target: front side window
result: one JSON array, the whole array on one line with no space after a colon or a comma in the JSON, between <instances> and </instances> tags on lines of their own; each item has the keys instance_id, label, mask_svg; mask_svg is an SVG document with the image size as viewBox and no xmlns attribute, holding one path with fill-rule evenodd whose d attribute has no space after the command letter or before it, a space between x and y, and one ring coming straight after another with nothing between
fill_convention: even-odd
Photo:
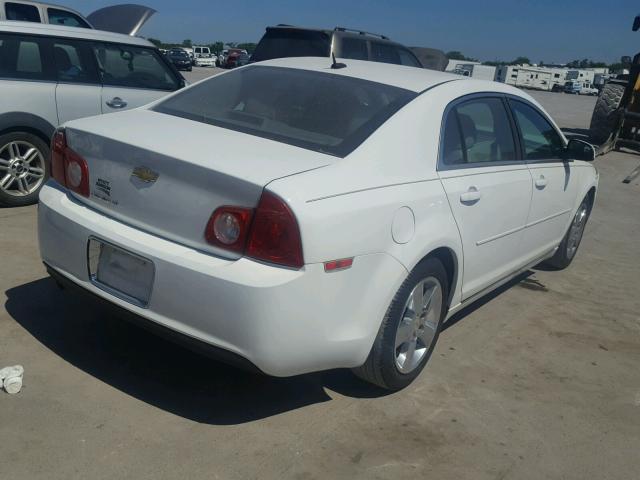
<instances>
[{"instance_id":1,"label":"front side window","mask_svg":"<svg viewBox=\"0 0 640 480\"><path fill-rule=\"evenodd\" d=\"M401 64L398 48L395 46L390 44L379 42L371 42L371 60L377 62L395 64Z\"/></svg>"},{"instance_id":2,"label":"front side window","mask_svg":"<svg viewBox=\"0 0 640 480\"><path fill-rule=\"evenodd\" d=\"M445 120L442 152L441 157L445 165L459 165L492 162L500 162L517 161L515 146L509 120L503 103L500 98L481 98L463 102L450 109Z\"/></svg>"},{"instance_id":3,"label":"front side window","mask_svg":"<svg viewBox=\"0 0 640 480\"><path fill-rule=\"evenodd\" d=\"M398 53L399 53L400 63L402 65L421 68L422 66L415 57L410 51L403 48L399 48Z\"/></svg>"},{"instance_id":4,"label":"front side window","mask_svg":"<svg viewBox=\"0 0 640 480\"><path fill-rule=\"evenodd\" d=\"M0 35L0 77L40 80L45 78L45 73L43 68L41 46L39 42L34 38L14 36L15 35Z\"/></svg>"},{"instance_id":5,"label":"front side window","mask_svg":"<svg viewBox=\"0 0 640 480\"><path fill-rule=\"evenodd\" d=\"M5 15L7 20L23 21L30 22L41 22L40 14L37 7L33 5L8 2L5 5Z\"/></svg>"},{"instance_id":6,"label":"front side window","mask_svg":"<svg viewBox=\"0 0 640 480\"><path fill-rule=\"evenodd\" d=\"M529 160L558 159L562 157L564 150L564 142L561 137L552 125L536 110L532 107L522 102L510 100L510 104L520 131L523 145L525 158Z\"/></svg>"},{"instance_id":7,"label":"front side window","mask_svg":"<svg viewBox=\"0 0 640 480\"><path fill-rule=\"evenodd\" d=\"M364 60L368 60L368 55L367 42L363 40L355 38L345 37L341 39L341 50L337 56L347 59Z\"/></svg>"},{"instance_id":8,"label":"front side window","mask_svg":"<svg viewBox=\"0 0 640 480\"><path fill-rule=\"evenodd\" d=\"M344 157L356 148L400 108L417 96L415 92L375 82L335 74L278 67L252 66L213 77L189 89L166 100L154 108L155 111L188 119L340 157Z\"/></svg>"},{"instance_id":9,"label":"front side window","mask_svg":"<svg viewBox=\"0 0 640 480\"><path fill-rule=\"evenodd\" d=\"M84 20L78 15L72 12L64 10L53 8L48 8L47 11L50 24L68 26L72 27L87 28L91 28L88 23Z\"/></svg>"},{"instance_id":10,"label":"front side window","mask_svg":"<svg viewBox=\"0 0 640 480\"><path fill-rule=\"evenodd\" d=\"M99 44L93 48L98 62L103 84L113 86L173 91L179 88L178 82L167 65L166 66L155 50L141 47L126 45Z\"/></svg>"},{"instance_id":11,"label":"front side window","mask_svg":"<svg viewBox=\"0 0 640 480\"><path fill-rule=\"evenodd\" d=\"M89 45L71 41L58 40L53 43L54 60L57 78L61 82L84 83L99 83L94 67L91 61Z\"/></svg>"}]
</instances>

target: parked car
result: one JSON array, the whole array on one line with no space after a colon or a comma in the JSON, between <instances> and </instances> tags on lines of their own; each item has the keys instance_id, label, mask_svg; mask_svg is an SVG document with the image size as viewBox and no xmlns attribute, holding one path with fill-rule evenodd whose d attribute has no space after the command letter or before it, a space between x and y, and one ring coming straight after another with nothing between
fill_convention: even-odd
<instances>
[{"instance_id":1,"label":"parked car","mask_svg":"<svg viewBox=\"0 0 640 480\"><path fill-rule=\"evenodd\" d=\"M224 67L225 61L226 63L226 58L228 54L228 49L222 49L224 50L220 51L217 57L216 66L220 67Z\"/></svg>"},{"instance_id":2,"label":"parked car","mask_svg":"<svg viewBox=\"0 0 640 480\"><path fill-rule=\"evenodd\" d=\"M209 48L204 46L193 46L194 56L194 65L199 66L209 66L211 67L216 66L216 57L213 56Z\"/></svg>"},{"instance_id":3,"label":"parked car","mask_svg":"<svg viewBox=\"0 0 640 480\"><path fill-rule=\"evenodd\" d=\"M593 95L597 96L600 91L588 82L585 82L576 80L566 81L564 88L565 93L575 94L580 95Z\"/></svg>"},{"instance_id":4,"label":"parked car","mask_svg":"<svg viewBox=\"0 0 640 480\"><path fill-rule=\"evenodd\" d=\"M100 9L92 13L86 18L76 11L62 6L39 2L19 0L0 0L0 20L21 21L85 28L92 28L135 36L144 23L154 14L155 10L141 5L129 4L116 5Z\"/></svg>"},{"instance_id":5,"label":"parked car","mask_svg":"<svg viewBox=\"0 0 640 480\"><path fill-rule=\"evenodd\" d=\"M0 23L0 135L0 204L6 206L26 205L37 201L38 192L48 175L49 142L56 126L69 120L141 106L183 86L184 81L152 44L140 38L88 29L11 21Z\"/></svg>"},{"instance_id":6,"label":"parked car","mask_svg":"<svg viewBox=\"0 0 640 480\"><path fill-rule=\"evenodd\" d=\"M269 61L215 76L148 106L123 113L69 122L54 135L52 161L53 179L42 189L38 214L41 257L52 277L73 291L89 292L155 328L188 340L225 358L279 377L350 366L361 378L395 391L413 382L428 361L445 319L528 268L545 260L555 268L566 268L575 257L595 198L598 176L591 163L595 149L584 141L566 138L539 104L529 95L508 85L422 69L353 60L331 69L323 58L300 58Z\"/></svg>"},{"instance_id":7,"label":"parked car","mask_svg":"<svg viewBox=\"0 0 640 480\"><path fill-rule=\"evenodd\" d=\"M170 62L174 65L177 70L181 70L192 71L192 62L191 58L187 53L187 52L181 49L171 49L166 55Z\"/></svg>"},{"instance_id":8,"label":"parked car","mask_svg":"<svg viewBox=\"0 0 640 480\"><path fill-rule=\"evenodd\" d=\"M224 67L225 68L229 69L248 64L250 59L250 58L246 50L240 49L229 49L225 58Z\"/></svg>"},{"instance_id":9,"label":"parked car","mask_svg":"<svg viewBox=\"0 0 640 480\"><path fill-rule=\"evenodd\" d=\"M279 25L274 27L267 27L266 31L251 57L252 63L277 58L310 56L331 58L332 54L339 58L346 59L354 59L396 64L424 68L412 51L404 46L392 41L387 36L338 27L332 30L304 28L287 25Z\"/></svg>"}]
</instances>

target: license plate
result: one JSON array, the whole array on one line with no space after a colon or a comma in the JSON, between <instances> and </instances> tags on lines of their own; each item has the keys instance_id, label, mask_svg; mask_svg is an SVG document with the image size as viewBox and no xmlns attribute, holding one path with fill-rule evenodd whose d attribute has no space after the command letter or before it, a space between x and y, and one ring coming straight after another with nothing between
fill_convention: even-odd
<instances>
[{"instance_id":1,"label":"license plate","mask_svg":"<svg viewBox=\"0 0 640 480\"><path fill-rule=\"evenodd\" d=\"M127 301L143 307L148 305L153 285L155 270L153 262L138 255L92 237L89 241L88 256L89 270L92 282L100 288Z\"/></svg>"}]
</instances>

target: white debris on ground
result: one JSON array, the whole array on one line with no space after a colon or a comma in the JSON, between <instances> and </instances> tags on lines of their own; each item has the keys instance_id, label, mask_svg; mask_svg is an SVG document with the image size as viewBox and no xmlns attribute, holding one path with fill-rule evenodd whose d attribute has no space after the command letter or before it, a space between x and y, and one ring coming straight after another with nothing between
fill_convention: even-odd
<instances>
[{"instance_id":1,"label":"white debris on ground","mask_svg":"<svg viewBox=\"0 0 640 480\"><path fill-rule=\"evenodd\" d=\"M19 393L22 387L22 381L24 372L24 368L20 365L14 365L16 366L11 366L0 369L0 387L4 388L5 391L10 394L15 394Z\"/></svg>"}]
</instances>

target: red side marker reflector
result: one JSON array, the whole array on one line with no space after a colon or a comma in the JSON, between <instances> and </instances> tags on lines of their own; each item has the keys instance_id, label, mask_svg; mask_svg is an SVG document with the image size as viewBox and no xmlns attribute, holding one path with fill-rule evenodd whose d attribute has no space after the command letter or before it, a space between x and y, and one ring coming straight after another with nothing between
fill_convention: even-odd
<instances>
[{"instance_id":1,"label":"red side marker reflector","mask_svg":"<svg viewBox=\"0 0 640 480\"><path fill-rule=\"evenodd\" d=\"M353 258L348 258L344 259L340 259L336 260L328 261L324 263L324 268L325 272L329 272L347 269L351 267L353 263Z\"/></svg>"}]
</instances>

